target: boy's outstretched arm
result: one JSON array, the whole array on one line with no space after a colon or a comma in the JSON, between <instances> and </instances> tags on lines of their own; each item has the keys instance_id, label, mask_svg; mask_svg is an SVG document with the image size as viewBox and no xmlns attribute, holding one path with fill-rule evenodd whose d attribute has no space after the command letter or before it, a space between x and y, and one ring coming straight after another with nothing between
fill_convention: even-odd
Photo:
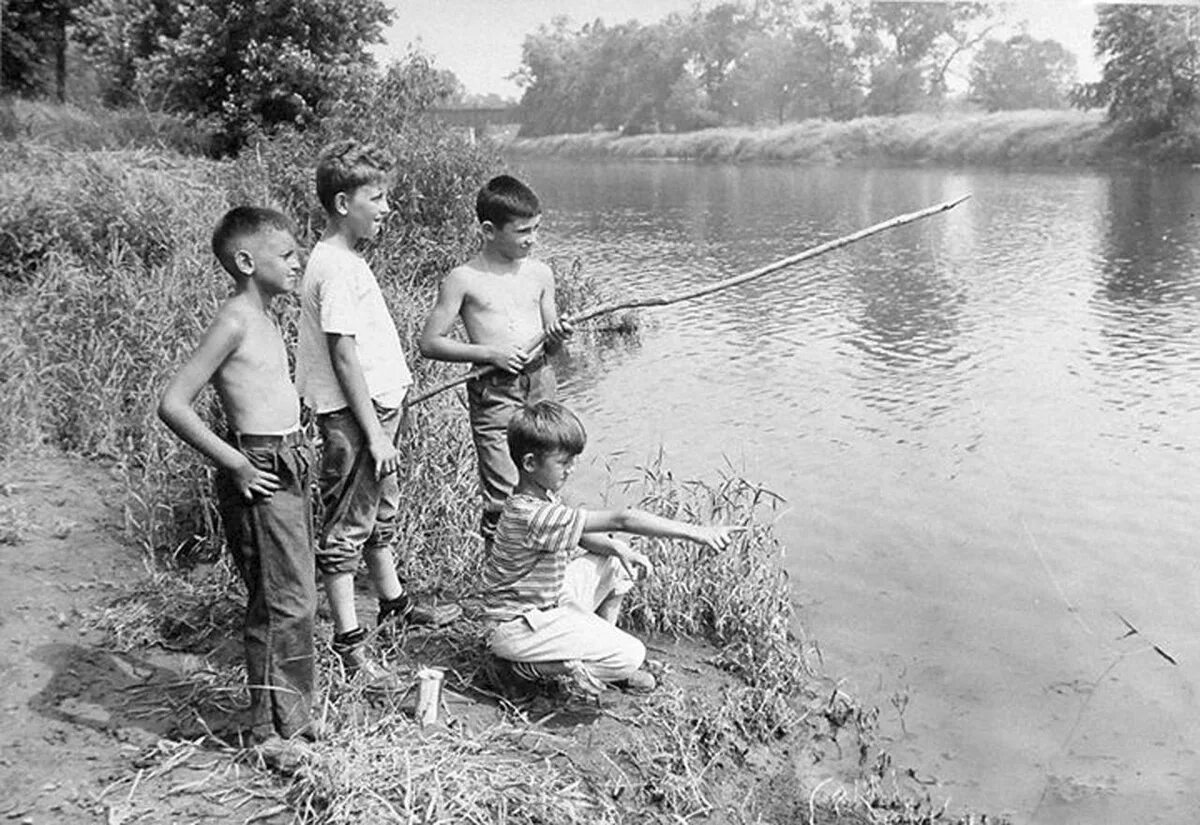
<instances>
[{"instance_id":1,"label":"boy's outstretched arm","mask_svg":"<svg viewBox=\"0 0 1200 825\"><path fill-rule=\"evenodd\" d=\"M703 526L661 517L645 511L630 508L616 511L586 511L583 534L619 531L644 536L687 540L701 544L718 551L726 549L729 545L732 535L738 529L725 526Z\"/></svg>"},{"instance_id":2,"label":"boy's outstretched arm","mask_svg":"<svg viewBox=\"0 0 1200 825\"><path fill-rule=\"evenodd\" d=\"M280 481L274 474L257 469L245 455L213 432L194 410L193 404L203 387L211 381L219 368L240 343L244 334L243 324L230 313L219 312L195 350L170 381L161 395L157 410L158 416L180 439L207 457L210 461L232 473L239 491L248 500L257 495L267 497L280 488Z\"/></svg>"},{"instance_id":3,"label":"boy's outstretched arm","mask_svg":"<svg viewBox=\"0 0 1200 825\"><path fill-rule=\"evenodd\" d=\"M345 396L350 410L363 432L367 448L373 462L375 478L379 479L397 470L399 466L399 451L384 431L375 410L359 359L355 336L336 333L326 333L326 341L334 373Z\"/></svg>"}]
</instances>

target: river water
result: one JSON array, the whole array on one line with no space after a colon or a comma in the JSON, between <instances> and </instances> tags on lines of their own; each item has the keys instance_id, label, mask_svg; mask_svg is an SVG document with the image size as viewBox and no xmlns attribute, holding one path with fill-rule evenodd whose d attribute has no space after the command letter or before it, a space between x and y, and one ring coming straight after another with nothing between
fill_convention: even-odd
<instances>
[{"instance_id":1,"label":"river water","mask_svg":"<svg viewBox=\"0 0 1200 825\"><path fill-rule=\"evenodd\" d=\"M880 708L882 729L899 770L913 769L936 801L1010 816L1016 823L1182 823L1200 811L1200 568L1194 560L1200 465L1200 174L1192 171L1026 171L563 162L520 159L511 166L540 192L546 211L541 254L574 257L622 297L666 293L742 272L887 218L970 192L972 198L955 209L701 301L645 311L637 343L578 360L563 376L562 396L588 424L590 464L580 482L598 487L608 469L619 476L659 452L678 474L710 479L726 464L788 499L779 525L802 623L845 690Z\"/></svg>"}]
</instances>

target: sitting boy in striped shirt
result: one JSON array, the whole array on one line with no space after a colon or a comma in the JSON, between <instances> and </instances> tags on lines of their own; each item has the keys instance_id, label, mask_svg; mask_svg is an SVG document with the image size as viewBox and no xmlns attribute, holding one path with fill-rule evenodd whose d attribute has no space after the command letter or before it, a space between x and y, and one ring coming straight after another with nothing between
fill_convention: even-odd
<instances>
[{"instance_id":1,"label":"sitting boy in striped shirt","mask_svg":"<svg viewBox=\"0 0 1200 825\"><path fill-rule=\"evenodd\" d=\"M656 686L652 675L640 669L646 655L642 641L615 627L624 596L636 580L635 566L651 573L651 560L625 543L606 534L610 531L693 541L721 551L729 545L731 528L720 526L705 527L668 519L635 509L596 511L566 506L557 498L587 440L581 421L558 402L543 401L517 411L507 426L509 452L518 470L519 481L504 506L483 572L484 616L495 625L488 642L491 653L511 666L514 675L531 681L543 677L566 677L570 684L596 694L608 683L635 692L648 692ZM573 560L577 546L587 552Z\"/></svg>"}]
</instances>

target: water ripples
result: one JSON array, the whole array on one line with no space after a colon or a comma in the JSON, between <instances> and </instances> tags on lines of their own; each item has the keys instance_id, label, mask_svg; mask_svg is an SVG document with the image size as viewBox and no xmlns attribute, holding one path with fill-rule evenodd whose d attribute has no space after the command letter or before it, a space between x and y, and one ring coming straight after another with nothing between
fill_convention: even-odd
<instances>
[{"instance_id":1,"label":"water ripples","mask_svg":"<svg viewBox=\"0 0 1200 825\"><path fill-rule=\"evenodd\" d=\"M1200 618L1172 607L1200 595L1200 577L1189 561L1194 515L1184 492L1200 486L1200 335L1200 174L1006 171L534 163L526 171L548 207L546 248L550 253L576 255L620 297L672 293L743 272L894 215L970 192L973 198L951 211L702 300L646 311L640 339L567 364L563 396L583 412L597 449L636 459L663 447L680 474L706 474L730 461L789 500L799 514L779 523L801 597L815 601L813 620L824 650L878 681L884 660L905 668L929 718L904 737L937 754L968 718L982 762L960 759L965 783L956 797L1006 807L1029 771L1029 747L1051 747L1062 720L1046 711L1045 684L1095 677L1114 609L1189 639L1200 634ZM1121 713L1081 717L1078 728L1122 777L1137 774L1139 730L1156 723L1160 708L1127 679ZM1023 731L987 735L997 713L1031 721ZM1173 706L1180 738L1200 739L1186 707ZM1178 798L1200 799L1187 783L1166 783ZM1109 821L1126 821L1144 809L1112 808ZM1073 635L1081 622L1096 631L1082 643ZM1108 802L1137 797L1121 785ZM1060 755L1062 771L1086 769Z\"/></svg>"}]
</instances>

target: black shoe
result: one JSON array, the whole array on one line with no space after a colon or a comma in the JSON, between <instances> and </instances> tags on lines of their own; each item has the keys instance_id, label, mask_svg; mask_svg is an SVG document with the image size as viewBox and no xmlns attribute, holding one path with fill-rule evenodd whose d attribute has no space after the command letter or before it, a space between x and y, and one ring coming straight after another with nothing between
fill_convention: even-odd
<instances>
[{"instance_id":1,"label":"black shoe","mask_svg":"<svg viewBox=\"0 0 1200 825\"><path fill-rule=\"evenodd\" d=\"M255 743L251 750L262 765L284 776L294 776L305 762L312 758L312 753L299 738L285 739L276 733Z\"/></svg>"},{"instance_id":2,"label":"black shoe","mask_svg":"<svg viewBox=\"0 0 1200 825\"><path fill-rule=\"evenodd\" d=\"M408 625L418 625L441 627L457 621L462 615L462 608L453 602L438 604L435 599L431 604L411 599L407 594L402 594L395 599L379 601L379 608L377 623L380 628L384 628Z\"/></svg>"}]
</instances>

